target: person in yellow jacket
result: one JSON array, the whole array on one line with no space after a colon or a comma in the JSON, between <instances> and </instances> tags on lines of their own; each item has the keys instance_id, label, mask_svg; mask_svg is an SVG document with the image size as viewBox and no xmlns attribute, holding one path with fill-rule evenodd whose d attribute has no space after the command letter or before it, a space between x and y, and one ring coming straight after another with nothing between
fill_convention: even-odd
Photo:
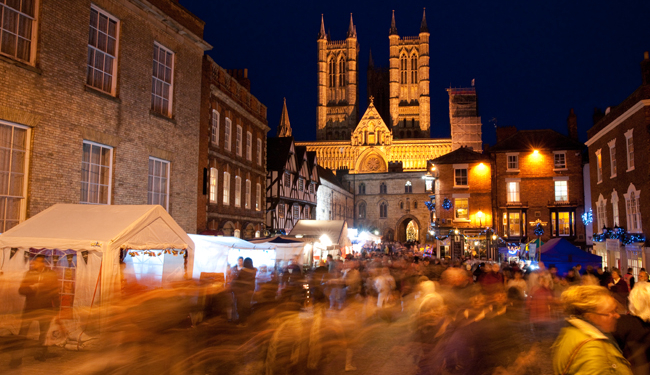
<instances>
[{"instance_id":1,"label":"person in yellow jacket","mask_svg":"<svg viewBox=\"0 0 650 375\"><path fill-rule=\"evenodd\" d=\"M571 287L561 294L561 299L564 304L566 313L571 317L567 319L568 326L562 329L553 347L553 368L555 374L569 375L596 374L632 374L630 363L625 359L621 350L611 335L616 329L616 323L619 317L618 311L618 304L605 287L591 285Z\"/></svg>"}]
</instances>

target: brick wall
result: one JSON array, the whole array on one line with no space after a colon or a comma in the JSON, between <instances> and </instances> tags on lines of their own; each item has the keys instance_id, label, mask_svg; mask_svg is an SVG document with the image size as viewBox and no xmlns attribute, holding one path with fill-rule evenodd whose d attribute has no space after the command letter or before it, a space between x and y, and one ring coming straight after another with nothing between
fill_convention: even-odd
<instances>
[{"instance_id":1,"label":"brick wall","mask_svg":"<svg viewBox=\"0 0 650 375\"><path fill-rule=\"evenodd\" d=\"M492 226L491 168L488 162L474 162L468 164L468 188L454 187L454 164L436 164L436 168L439 176L437 184L436 199L436 212L440 227L469 228L475 228ZM456 220L454 216L455 212L454 195L469 194L469 222ZM442 203L445 198L449 199L452 203L452 208L448 210L442 209ZM477 215L478 211L482 211L483 216Z\"/></svg>"}]
</instances>

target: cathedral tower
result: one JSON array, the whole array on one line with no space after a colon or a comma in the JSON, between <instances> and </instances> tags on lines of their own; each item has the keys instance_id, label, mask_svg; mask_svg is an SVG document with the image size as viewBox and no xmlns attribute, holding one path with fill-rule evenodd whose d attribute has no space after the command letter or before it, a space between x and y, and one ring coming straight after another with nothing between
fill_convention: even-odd
<instances>
[{"instance_id":1,"label":"cathedral tower","mask_svg":"<svg viewBox=\"0 0 650 375\"><path fill-rule=\"evenodd\" d=\"M341 41L331 41L325 31L324 20L321 16L321 26L317 41L318 49L318 96L317 119L317 140L349 140L351 134L357 125L358 117L358 59L359 47L356 30L351 13L349 26L346 39Z\"/></svg>"},{"instance_id":2,"label":"cathedral tower","mask_svg":"<svg viewBox=\"0 0 650 375\"><path fill-rule=\"evenodd\" d=\"M430 125L429 67L429 34L427 25L424 11L419 36L415 37L399 37L396 26L394 10L389 35L390 55L389 80L391 125L395 138L428 138Z\"/></svg>"}]
</instances>

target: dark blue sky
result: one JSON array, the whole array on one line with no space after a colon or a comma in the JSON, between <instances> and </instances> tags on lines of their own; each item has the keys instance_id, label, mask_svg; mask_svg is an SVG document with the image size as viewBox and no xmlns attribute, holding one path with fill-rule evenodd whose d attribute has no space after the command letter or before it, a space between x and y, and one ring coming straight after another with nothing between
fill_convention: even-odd
<instances>
[{"instance_id":1,"label":"dark blue sky","mask_svg":"<svg viewBox=\"0 0 650 375\"><path fill-rule=\"evenodd\" d=\"M483 126L483 142L495 144L495 132L491 119L496 118L500 126L516 125L518 129L552 128L566 135L566 120L570 107L576 110L581 140L586 141L586 130L591 127L594 107L604 108L618 104L641 84L639 64L645 51L650 49L650 0L536 1L506 1L492 2L468 0L439 2L425 1L251 1L179 0L182 4L206 22L204 39L215 47L209 54L223 68L248 68L252 94L268 107L269 135L275 136L285 96L294 136L297 140L315 140L316 112L316 40L322 12L333 40L345 39L350 13L353 13L360 45L360 116L367 106L365 86L369 49L376 65L388 66L388 38L391 10L395 9L397 26L400 36L417 36L424 6L426 9L430 40L431 112L433 137L450 137L447 87L466 87L475 78Z\"/></svg>"}]
</instances>

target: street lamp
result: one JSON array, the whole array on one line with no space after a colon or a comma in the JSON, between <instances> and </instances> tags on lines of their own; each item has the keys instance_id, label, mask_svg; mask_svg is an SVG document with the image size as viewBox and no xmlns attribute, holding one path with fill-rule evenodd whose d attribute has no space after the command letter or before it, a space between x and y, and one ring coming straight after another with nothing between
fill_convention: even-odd
<instances>
[{"instance_id":1,"label":"street lamp","mask_svg":"<svg viewBox=\"0 0 650 375\"><path fill-rule=\"evenodd\" d=\"M479 210L476 215L479 219L480 221L480 225L482 228L482 219L483 215L482 211Z\"/></svg>"}]
</instances>

